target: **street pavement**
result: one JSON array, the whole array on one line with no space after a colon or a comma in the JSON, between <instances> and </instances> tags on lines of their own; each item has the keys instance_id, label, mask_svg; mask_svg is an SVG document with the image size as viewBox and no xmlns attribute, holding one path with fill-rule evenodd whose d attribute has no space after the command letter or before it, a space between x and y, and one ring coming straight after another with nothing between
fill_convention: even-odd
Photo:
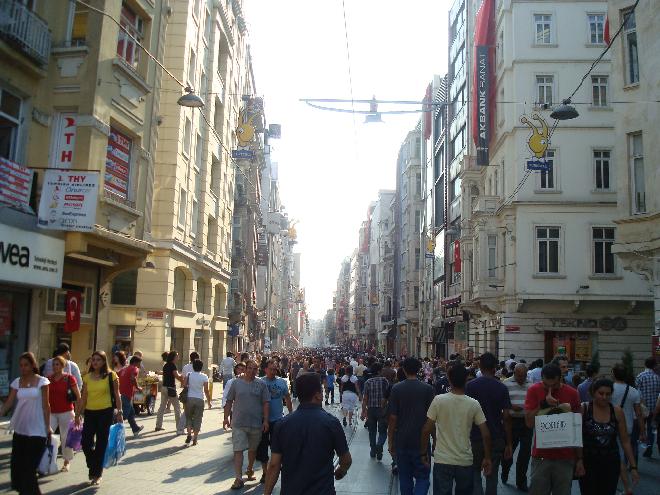
<instances>
[{"instance_id":1,"label":"street pavement","mask_svg":"<svg viewBox=\"0 0 660 495\"><path fill-rule=\"evenodd\" d=\"M263 486L257 482L261 475L260 466L255 466L257 481L247 482L244 490L235 492L230 489L234 477L232 463L231 433L222 429L222 413L220 409L220 387L215 386L213 408L205 411L204 421L197 446L184 447L184 436L175 436L174 413L166 414L164 424L165 431L155 432L155 416L139 416L138 423L146 426L141 437L135 440L128 432L127 439L127 453L118 466L105 470L101 487L93 488L88 486L84 454L78 453L72 462L70 471L42 478L40 484L42 492L50 495L115 494L122 490L130 489L132 493L144 494L167 494L194 493L202 495L211 494L245 493L253 495L263 494ZM391 458L385 449L382 462L369 457L368 433L360 420L356 427L345 428L353 460L353 465L344 479L335 483L338 495L358 494L389 495L399 494L398 479L390 473ZM658 495L660 491L660 461L656 452L655 459L649 460L640 457L640 472L642 480L634 494L647 495ZM10 436L0 434L0 491L9 491ZM506 495L521 494L513 486L499 484L498 493ZM339 416L339 405L331 405L325 409ZM575 481L572 494L579 494L579 488ZM513 470L509 479L516 479ZM280 493L278 487L274 493Z\"/></svg>"}]
</instances>

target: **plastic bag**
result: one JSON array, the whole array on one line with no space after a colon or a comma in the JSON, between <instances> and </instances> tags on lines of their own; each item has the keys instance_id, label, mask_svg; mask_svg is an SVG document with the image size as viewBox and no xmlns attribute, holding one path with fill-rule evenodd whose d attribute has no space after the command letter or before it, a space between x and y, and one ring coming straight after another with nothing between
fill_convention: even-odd
<instances>
[{"instance_id":1,"label":"plastic bag","mask_svg":"<svg viewBox=\"0 0 660 495\"><path fill-rule=\"evenodd\" d=\"M47 443L43 453L37 469L38 473L44 476L58 473L59 469L57 463L57 452L60 444L59 435L53 434Z\"/></svg>"},{"instance_id":2,"label":"plastic bag","mask_svg":"<svg viewBox=\"0 0 660 495\"><path fill-rule=\"evenodd\" d=\"M103 461L104 468L108 468L117 464L121 458L125 455L126 445L124 427L123 423L117 423L112 425L110 429L108 443Z\"/></svg>"},{"instance_id":3,"label":"plastic bag","mask_svg":"<svg viewBox=\"0 0 660 495\"><path fill-rule=\"evenodd\" d=\"M66 439L66 443L65 447L70 448L77 452L82 449L81 443L82 437L83 424L81 421L80 425L76 425L75 420L71 420L68 427L68 431Z\"/></svg>"}]
</instances>

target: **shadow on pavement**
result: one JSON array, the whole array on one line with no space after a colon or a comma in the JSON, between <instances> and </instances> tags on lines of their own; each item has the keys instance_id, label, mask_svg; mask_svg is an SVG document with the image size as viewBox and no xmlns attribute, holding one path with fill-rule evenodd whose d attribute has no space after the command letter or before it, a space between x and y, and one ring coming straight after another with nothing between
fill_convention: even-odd
<instances>
[{"instance_id":1,"label":"shadow on pavement","mask_svg":"<svg viewBox=\"0 0 660 495\"><path fill-rule=\"evenodd\" d=\"M121 465L143 462L148 462L154 460L154 452L148 451L144 452L141 452L131 456L127 456L120 461ZM162 458L170 456L176 454L181 451L187 448L183 445L179 446L174 446L159 450L157 454L158 458Z\"/></svg>"}]
</instances>

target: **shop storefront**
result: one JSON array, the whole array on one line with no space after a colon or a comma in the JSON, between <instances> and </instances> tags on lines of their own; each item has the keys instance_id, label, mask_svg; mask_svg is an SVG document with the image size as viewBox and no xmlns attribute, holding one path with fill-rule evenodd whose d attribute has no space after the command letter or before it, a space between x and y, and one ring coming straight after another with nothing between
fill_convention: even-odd
<instances>
[{"instance_id":1,"label":"shop storefront","mask_svg":"<svg viewBox=\"0 0 660 495\"><path fill-rule=\"evenodd\" d=\"M61 288L64 259L64 241L60 238L6 224L0 224L0 397L6 397L9 392L9 382L18 375L18 358L24 351L38 349L40 336L36 322L34 307L42 288ZM14 214L5 210L8 216Z\"/></svg>"}]
</instances>

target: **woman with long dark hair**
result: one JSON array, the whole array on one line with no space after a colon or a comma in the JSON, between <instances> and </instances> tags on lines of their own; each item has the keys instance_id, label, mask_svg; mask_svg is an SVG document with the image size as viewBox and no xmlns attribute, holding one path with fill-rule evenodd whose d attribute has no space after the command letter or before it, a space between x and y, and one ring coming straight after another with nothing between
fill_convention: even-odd
<instances>
[{"instance_id":1,"label":"woman with long dark hair","mask_svg":"<svg viewBox=\"0 0 660 495\"><path fill-rule=\"evenodd\" d=\"M76 423L80 423L81 414L85 416L82 435L82 447L86 458L90 485L100 485L103 469L103 462L107 446L110 427L115 421L123 423L120 394L117 374L109 368L107 357L104 351L96 351L92 354L89 372L84 376L81 403L76 416Z\"/></svg>"},{"instance_id":2,"label":"woman with long dark hair","mask_svg":"<svg viewBox=\"0 0 660 495\"><path fill-rule=\"evenodd\" d=\"M64 459L63 472L69 471L69 465L74 456L73 449L66 446L69 425L75 416L74 410L81 397L75 377L71 374L63 372L67 361L61 356L57 356L52 359L52 365L53 373L48 377L50 382L49 387L49 401L51 409L51 417L50 426L54 430L59 426L62 454Z\"/></svg>"},{"instance_id":3,"label":"woman with long dark hair","mask_svg":"<svg viewBox=\"0 0 660 495\"><path fill-rule=\"evenodd\" d=\"M163 377L161 389L161 400L157 418L155 431L160 431L164 429L162 426L164 413L167 406L173 405L175 412L175 418L177 431L178 435L184 433L179 428L181 413L176 388L176 380L183 382L183 377L178 371L176 364L179 354L175 351L170 351L167 356L165 364L162 370Z\"/></svg>"},{"instance_id":4,"label":"woman with long dark hair","mask_svg":"<svg viewBox=\"0 0 660 495\"><path fill-rule=\"evenodd\" d=\"M353 415L358 405L360 392L360 386L357 376L353 374L353 366L347 366L345 372L340 381L341 402L343 419L342 420L344 426L347 426L347 416L348 418L348 425L352 426Z\"/></svg>"},{"instance_id":5,"label":"woman with long dark hair","mask_svg":"<svg viewBox=\"0 0 660 495\"><path fill-rule=\"evenodd\" d=\"M19 364L20 376L11 383L9 397L0 409L0 416L3 416L16 404L11 420L11 427L13 431L11 462L11 488L22 495L41 495L37 479L37 469L48 440L52 433L50 426L50 411L48 387L49 380L39 375L36 359L32 353L26 352L19 357Z\"/></svg>"},{"instance_id":6,"label":"woman with long dark hair","mask_svg":"<svg viewBox=\"0 0 660 495\"><path fill-rule=\"evenodd\" d=\"M583 449L585 474L580 480L580 487L582 495L614 495L617 490L617 486L620 473L619 439L628 460L634 483L638 483L639 477L628 434L624 413L620 407L612 405L611 398L614 387L613 380L602 378L593 382L591 389L592 401L582 404L583 425L582 429L583 437Z\"/></svg>"}]
</instances>

